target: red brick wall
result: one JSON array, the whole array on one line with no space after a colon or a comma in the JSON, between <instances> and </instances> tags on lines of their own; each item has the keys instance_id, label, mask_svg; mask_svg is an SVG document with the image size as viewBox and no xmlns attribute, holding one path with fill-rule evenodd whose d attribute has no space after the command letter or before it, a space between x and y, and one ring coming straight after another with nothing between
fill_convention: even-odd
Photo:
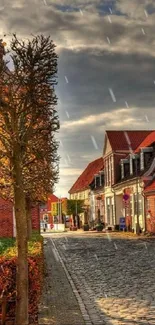
<instances>
[{"instance_id":1,"label":"red brick wall","mask_svg":"<svg viewBox=\"0 0 155 325\"><path fill-rule=\"evenodd\" d=\"M41 229L40 228L40 216L39 209L39 205L36 205L36 206L32 208L32 213L31 211L32 215L32 229L37 230Z\"/></svg>"},{"instance_id":2,"label":"red brick wall","mask_svg":"<svg viewBox=\"0 0 155 325\"><path fill-rule=\"evenodd\" d=\"M13 205L10 201L0 198L0 237L13 237ZM39 207L38 205L33 208L32 209L32 228L36 230L39 230L40 228L40 220L39 211Z\"/></svg>"},{"instance_id":3,"label":"red brick wall","mask_svg":"<svg viewBox=\"0 0 155 325\"><path fill-rule=\"evenodd\" d=\"M13 205L12 203L1 198L0 199L0 237L13 237Z\"/></svg>"}]
</instances>

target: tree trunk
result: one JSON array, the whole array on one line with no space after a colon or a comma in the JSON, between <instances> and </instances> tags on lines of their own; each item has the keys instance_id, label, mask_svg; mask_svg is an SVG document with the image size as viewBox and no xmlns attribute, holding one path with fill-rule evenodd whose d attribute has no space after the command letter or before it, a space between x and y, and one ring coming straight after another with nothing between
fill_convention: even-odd
<instances>
[{"instance_id":1,"label":"tree trunk","mask_svg":"<svg viewBox=\"0 0 155 325\"><path fill-rule=\"evenodd\" d=\"M28 276L27 247L27 227L26 208L25 194L23 188L23 181L22 172L20 164L20 160L18 156L18 151L14 156L14 170L13 174L14 178L14 193L15 215L16 220L17 238L17 246L18 250L17 263L17 275L16 280L17 290L16 313L16 318L15 325L28 325Z\"/></svg>"},{"instance_id":2,"label":"tree trunk","mask_svg":"<svg viewBox=\"0 0 155 325\"><path fill-rule=\"evenodd\" d=\"M32 235L32 222L31 207L31 201L27 196L26 201L26 209L27 223L28 239L29 241Z\"/></svg>"}]
</instances>

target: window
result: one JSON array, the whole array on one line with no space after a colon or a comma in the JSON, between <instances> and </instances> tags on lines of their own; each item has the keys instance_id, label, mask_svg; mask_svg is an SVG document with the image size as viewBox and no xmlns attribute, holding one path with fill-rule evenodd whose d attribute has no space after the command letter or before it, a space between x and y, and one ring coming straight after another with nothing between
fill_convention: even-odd
<instances>
[{"instance_id":1,"label":"window","mask_svg":"<svg viewBox=\"0 0 155 325\"><path fill-rule=\"evenodd\" d=\"M110 198L106 198L107 212L107 223L110 224Z\"/></svg>"},{"instance_id":2,"label":"window","mask_svg":"<svg viewBox=\"0 0 155 325\"><path fill-rule=\"evenodd\" d=\"M142 196L139 192L138 197L138 211L139 215L142 215Z\"/></svg>"},{"instance_id":3,"label":"window","mask_svg":"<svg viewBox=\"0 0 155 325\"><path fill-rule=\"evenodd\" d=\"M140 160L138 156L136 155L134 160L133 158L133 167L135 175L137 175L137 174L140 169Z\"/></svg>"},{"instance_id":4,"label":"window","mask_svg":"<svg viewBox=\"0 0 155 325\"><path fill-rule=\"evenodd\" d=\"M124 164L122 160L121 161L121 177L123 180L124 176Z\"/></svg>"},{"instance_id":5,"label":"window","mask_svg":"<svg viewBox=\"0 0 155 325\"><path fill-rule=\"evenodd\" d=\"M102 176L100 172L100 186L102 186L102 180L101 176Z\"/></svg>"},{"instance_id":6,"label":"window","mask_svg":"<svg viewBox=\"0 0 155 325\"><path fill-rule=\"evenodd\" d=\"M96 175L95 177L95 189L96 187Z\"/></svg>"},{"instance_id":7,"label":"window","mask_svg":"<svg viewBox=\"0 0 155 325\"><path fill-rule=\"evenodd\" d=\"M137 215L137 209L138 211L138 215L142 215L142 197L141 193L138 193L138 204L137 201L137 194L134 194L134 214Z\"/></svg>"},{"instance_id":8,"label":"window","mask_svg":"<svg viewBox=\"0 0 155 325\"><path fill-rule=\"evenodd\" d=\"M112 204L112 223L114 226L115 222L115 213L114 204Z\"/></svg>"},{"instance_id":9,"label":"window","mask_svg":"<svg viewBox=\"0 0 155 325\"><path fill-rule=\"evenodd\" d=\"M104 174L102 172L101 177L101 181L103 187L104 185Z\"/></svg>"},{"instance_id":10,"label":"window","mask_svg":"<svg viewBox=\"0 0 155 325\"><path fill-rule=\"evenodd\" d=\"M106 204L107 218L107 222L108 224L112 224L116 221L114 221L115 215L114 206L114 202L113 202L111 197L107 197L109 198L106 198Z\"/></svg>"}]
</instances>

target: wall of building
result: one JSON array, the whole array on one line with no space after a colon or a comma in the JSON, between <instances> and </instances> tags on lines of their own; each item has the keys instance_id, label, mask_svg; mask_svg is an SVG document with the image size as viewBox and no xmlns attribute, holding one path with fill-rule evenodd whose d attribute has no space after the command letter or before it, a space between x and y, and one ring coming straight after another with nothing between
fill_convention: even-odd
<instances>
[{"instance_id":1,"label":"wall of building","mask_svg":"<svg viewBox=\"0 0 155 325\"><path fill-rule=\"evenodd\" d=\"M77 200L87 200L89 197L90 190L89 189L85 189L87 190L83 190L75 193L70 194L70 199Z\"/></svg>"},{"instance_id":2,"label":"wall of building","mask_svg":"<svg viewBox=\"0 0 155 325\"><path fill-rule=\"evenodd\" d=\"M146 227L148 232L155 233L155 194L153 194L146 197Z\"/></svg>"},{"instance_id":3,"label":"wall of building","mask_svg":"<svg viewBox=\"0 0 155 325\"><path fill-rule=\"evenodd\" d=\"M3 200L5 199L0 198L0 237L13 237L13 204L9 201Z\"/></svg>"},{"instance_id":4,"label":"wall of building","mask_svg":"<svg viewBox=\"0 0 155 325\"><path fill-rule=\"evenodd\" d=\"M135 210L136 206L135 200L137 192L137 185L135 180L134 184L132 180L131 183L126 184L122 184L118 189L115 189L116 197L116 220L119 221L119 217L122 216L126 216L127 212L128 212L128 217L131 217L132 221L132 227L135 231L136 227L137 219L137 215ZM139 202L138 204L139 208L139 221L141 228L145 228L144 206L144 198L142 194L143 188L138 183ZM128 195L130 195L128 207L129 207L126 213L125 208L125 204L123 199L123 195L126 191L126 190L131 193Z\"/></svg>"},{"instance_id":5,"label":"wall of building","mask_svg":"<svg viewBox=\"0 0 155 325\"><path fill-rule=\"evenodd\" d=\"M120 194L118 194L115 196L116 200L116 224L119 224L120 220L120 217L123 217L123 212L122 199L122 195L123 197L122 193Z\"/></svg>"},{"instance_id":6,"label":"wall of building","mask_svg":"<svg viewBox=\"0 0 155 325\"><path fill-rule=\"evenodd\" d=\"M10 201L0 198L0 237L13 237L16 235L15 224L13 208L13 204ZM39 230L40 228L40 220L39 211L39 207L38 205L32 208L32 228L35 230Z\"/></svg>"}]
</instances>

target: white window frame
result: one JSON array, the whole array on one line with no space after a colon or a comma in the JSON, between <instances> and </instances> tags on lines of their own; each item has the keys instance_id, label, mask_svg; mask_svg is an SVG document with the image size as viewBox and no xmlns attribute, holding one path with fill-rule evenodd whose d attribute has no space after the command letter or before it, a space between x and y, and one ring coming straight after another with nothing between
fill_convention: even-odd
<instances>
[{"instance_id":1,"label":"white window frame","mask_svg":"<svg viewBox=\"0 0 155 325\"><path fill-rule=\"evenodd\" d=\"M140 170L144 170L144 152L145 151L141 150L140 155Z\"/></svg>"},{"instance_id":2,"label":"white window frame","mask_svg":"<svg viewBox=\"0 0 155 325\"><path fill-rule=\"evenodd\" d=\"M121 179L125 178L124 177L124 164L122 159L121 161Z\"/></svg>"},{"instance_id":3,"label":"white window frame","mask_svg":"<svg viewBox=\"0 0 155 325\"><path fill-rule=\"evenodd\" d=\"M131 154L130 157L130 175L133 175L133 158Z\"/></svg>"}]
</instances>

